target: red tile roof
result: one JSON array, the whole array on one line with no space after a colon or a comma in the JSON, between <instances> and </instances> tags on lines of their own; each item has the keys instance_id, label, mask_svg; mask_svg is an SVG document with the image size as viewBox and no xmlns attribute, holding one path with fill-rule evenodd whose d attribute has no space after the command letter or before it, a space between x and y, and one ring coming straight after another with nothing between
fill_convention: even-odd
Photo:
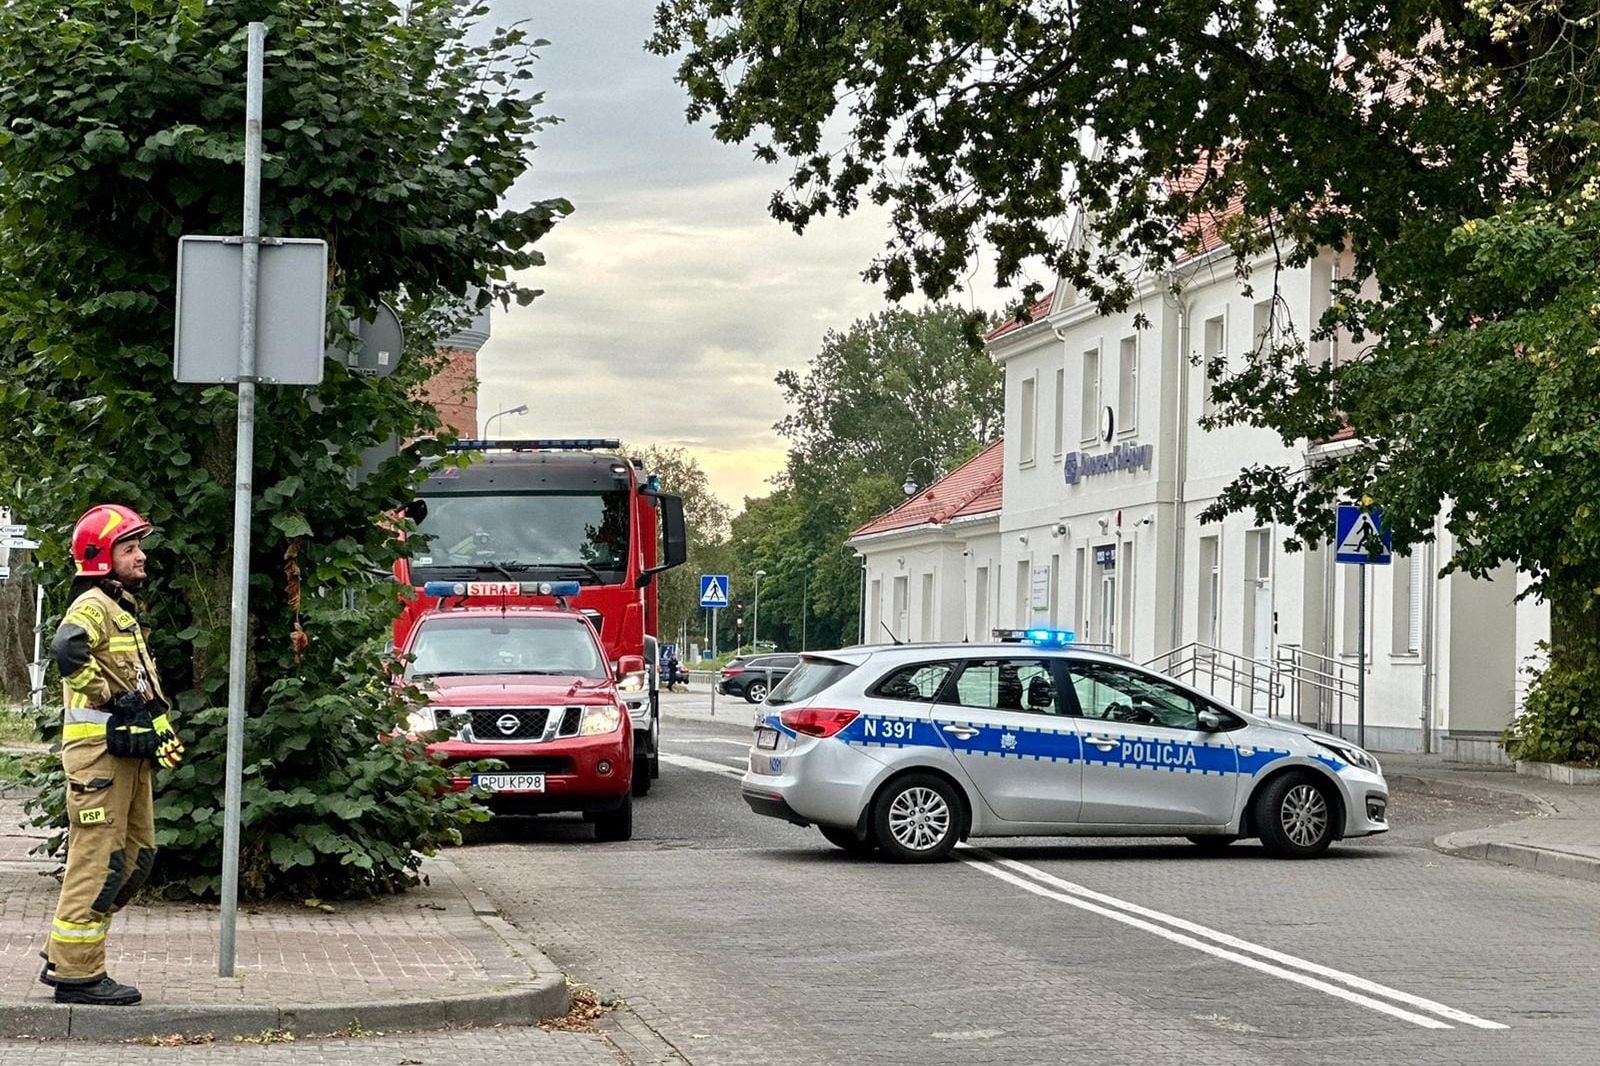
<instances>
[{"instance_id":1,"label":"red tile roof","mask_svg":"<svg viewBox=\"0 0 1600 1066\"><path fill-rule=\"evenodd\" d=\"M1027 322L1014 318L1008 320L986 334L983 339L988 343L1015 330L1020 329L1049 315L1053 299L1053 294L1027 308Z\"/></svg>"},{"instance_id":2,"label":"red tile roof","mask_svg":"<svg viewBox=\"0 0 1600 1066\"><path fill-rule=\"evenodd\" d=\"M904 503L870 521L852 533L851 538L927 525L942 525L956 518L999 513L1001 506L1003 459L1003 441L996 441L948 475L919 492Z\"/></svg>"}]
</instances>

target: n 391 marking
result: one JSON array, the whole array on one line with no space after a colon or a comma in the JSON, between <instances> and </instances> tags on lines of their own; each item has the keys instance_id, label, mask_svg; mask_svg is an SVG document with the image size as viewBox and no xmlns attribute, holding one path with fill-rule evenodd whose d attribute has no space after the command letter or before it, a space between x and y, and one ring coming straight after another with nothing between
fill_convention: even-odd
<instances>
[{"instance_id":1,"label":"n 391 marking","mask_svg":"<svg viewBox=\"0 0 1600 1066\"><path fill-rule=\"evenodd\" d=\"M913 739L915 723L907 720L866 718L863 722L863 735L864 739L909 740Z\"/></svg>"}]
</instances>

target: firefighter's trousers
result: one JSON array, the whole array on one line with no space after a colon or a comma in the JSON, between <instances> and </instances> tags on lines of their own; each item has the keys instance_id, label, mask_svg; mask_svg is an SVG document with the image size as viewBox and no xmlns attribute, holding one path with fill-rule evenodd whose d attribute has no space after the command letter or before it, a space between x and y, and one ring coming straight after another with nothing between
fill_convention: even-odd
<instances>
[{"instance_id":1,"label":"firefighter's trousers","mask_svg":"<svg viewBox=\"0 0 1600 1066\"><path fill-rule=\"evenodd\" d=\"M154 767L149 760L111 756L102 741L97 739L76 742L63 749L62 758L67 777L68 848L65 873L47 952L58 984L88 983L105 973L105 942L112 915L127 904L148 878L155 859L152 780Z\"/></svg>"}]
</instances>

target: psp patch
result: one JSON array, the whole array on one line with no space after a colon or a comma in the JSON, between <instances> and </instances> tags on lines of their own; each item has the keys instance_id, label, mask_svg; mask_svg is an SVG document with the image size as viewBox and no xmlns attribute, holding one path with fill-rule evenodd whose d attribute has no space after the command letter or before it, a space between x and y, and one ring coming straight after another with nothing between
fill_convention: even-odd
<instances>
[{"instance_id":1,"label":"psp patch","mask_svg":"<svg viewBox=\"0 0 1600 1066\"><path fill-rule=\"evenodd\" d=\"M92 824L103 824L106 819L106 812L104 807L97 807L82 810L79 815L80 823L85 825Z\"/></svg>"}]
</instances>

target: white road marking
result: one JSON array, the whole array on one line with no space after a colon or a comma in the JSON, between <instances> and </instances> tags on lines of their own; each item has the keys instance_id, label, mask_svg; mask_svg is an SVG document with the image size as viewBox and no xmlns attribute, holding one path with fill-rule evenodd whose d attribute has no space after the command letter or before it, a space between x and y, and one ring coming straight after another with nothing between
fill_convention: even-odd
<instances>
[{"instance_id":1,"label":"white road marking","mask_svg":"<svg viewBox=\"0 0 1600 1066\"><path fill-rule=\"evenodd\" d=\"M665 752L660 752L660 761L679 767L738 778L743 776L744 770L691 756Z\"/></svg>"},{"instance_id":2,"label":"white road marking","mask_svg":"<svg viewBox=\"0 0 1600 1066\"><path fill-rule=\"evenodd\" d=\"M982 856L986 861L974 861L958 855L965 864L1039 895L1085 909L1213 955L1321 991L1428 1028L1450 1028L1442 1022L1404 1010L1361 993L1367 993L1418 1008L1450 1020L1483 1029L1504 1029L1508 1026L1367 979L1258 945L1180 918L1130 903L1064 880L1023 862L1000 858L980 848L963 845L963 851ZM995 866L1004 866L1034 880L1026 881ZM1343 988L1307 975L1339 982Z\"/></svg>"},{"instance_id":3,"label":"white road marking","mask_svg":"<svg viewBox=\"0 0 1600 1066\"><path fill-rule=\"evenodd\" d=\"M751 745L751 741L747 739L743 740L724 738L685 737L671 737L672 743L705 744L719 744L736 746L747 750Z\"/></svg>"}]
</instances>

